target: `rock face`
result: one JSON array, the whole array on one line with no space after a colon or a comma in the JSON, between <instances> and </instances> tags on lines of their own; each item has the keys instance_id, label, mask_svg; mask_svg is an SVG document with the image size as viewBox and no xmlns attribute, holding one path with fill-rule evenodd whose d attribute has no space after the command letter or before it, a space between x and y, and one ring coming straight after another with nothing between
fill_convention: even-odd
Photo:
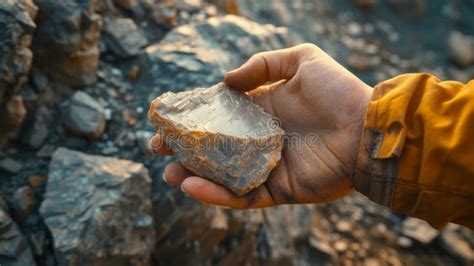
<instances>
[{"instance_id":1,"label":"rock face","mask_svg":"<svg viewBox=\"0 0 474 266\"><path fill-rule=\"evenodd\" d=\"M200 88L190 91L175 94L170 92L164 94L153 101L150 107L149 118L171 148L180 162L191 171L225 186L237 194L242 195L265 182L270 172L278 163L281 157L284 132L269 114L265 113L261 107L252 102L249 96L231 89L222 83L209 88Z\"/></svg>"},{"instance_id":2,"label":"rock face","mask_svg":"<svg viewBox=\"0 0 474 266\"><path fill-rule=\"evenodd\" d=\"M0 196L0 265L20 266L27 265L36 265L33 259L31 251L27 243L25 238L18 227L8 214L7 211L7 206L4 200Z\"/></svg>"},{"instance_id":3,"label":"rock face","mask_svg":"<svg viewBox=\"0 0 474 266\"><path fill-rule=\"evenodd\" d=\"M228 15L221 17L212 17L201 23L182 25L170 31L161 42L147 47L144 55L137 60L141 69L147 69L146 73L141 74L139 80L144 92L150 93L150 87L155 87L155 95L159 94L158 88L163 91L178 91L202 87L208 87L221 81L225 72L241 64L256 52L277 49L291 45L291 37L286 28L259 24L241 17ZM174 77L171 79L164 79L165 76Z\"/></svg>"},{"instance_id":4,"label":"rock face","mask_svg":"<svg viewBox=\"0 0 474 266\"><path fill-rule=\"evenodd\" d=\"M97 138L101 136L105 128L105 116L103 107L99 103L86 93L79 91L72 96L64 113L63 122L67 129L74 134L90 138Z\"/></svg>"},{"instance_id":5,"label":"rock face","mask_svg":"<svg viewBox=\"0 0 474 266\"><path fill-rule=\"evenodd\" d=\"M78 86L91 84L96 81L96 71L98 67L99 51L98 46L101 24L100 16L95 13L98 7L98 0L66 0L62 1L50 0L39 0L35 2L39 8L37 21L38 27L35 31L33 43L33 48L35 55L34 63L41 69L48 72L52 76L54 80L70 86Z\"/></svg>"},{"instance_id":6,"label":"rock face","mask_svg":"<svg viewBox=\"0 0 474 266\"><path fill-rule=\"evenodd\" d=\"M152 226L150 195L150 180L147 169L141 164L129 161L90 155L62 148L58 148L54 153L49 168L49 176L45 198L40 208L40 212L52 234L55 252L58 265L148 265L155 235Z\"/></svg>"},{"instance_id":7,"label":"rock face","mask_svg":"<svg viewBox=\"0 0 474 266\"><path fill-rule=\"evenodd\" d=\"M27 79L27 74L31 67L32 55L30 48L32 34L35 27L33 20L35 18L37 9L31 0L9 1L0 1L0 99L0 146L5 142L7 133L21 123L25 115L25 110L21 97L17 95L21 87Z\"/></svg>"},{"instance_id":8,"label":"rock face","mask_svg":"<svg viewBox=\"0 0 474 266\"><path fill-rule=\"evenodd\" d=\"M288 265L301 265L305 263L312 265L329 265L332 261L326 259L327 255L316 248L309 247L304 241L311 235L309 223L311 219L309 218L314 212L314 206L282 206L266 209L238 211L203 204L183 195L180 190L161 188L155 187L156 191L153 195L153 202L155 222L157 235L157 246L155 256L157 265Z\"/></svg>"},{"instance_id":9,"label":"rock face","mask_svg":"<svg viewBox=\"0 0 474 266\"><path fill-rule=\"evenodd\" d=\"M228 225L227 216L218 208L202 204L188 197L182 197L181 192L177 190L171 190L166 192L162 191L158 193L153 194L154 219L157 233L157 243L155 257L159 265L179 265L204 264L215 251L220 241L224 239L228 231ZM183 253L188 255L184 256L178 255Z\"/></svg>"}]
</instances>

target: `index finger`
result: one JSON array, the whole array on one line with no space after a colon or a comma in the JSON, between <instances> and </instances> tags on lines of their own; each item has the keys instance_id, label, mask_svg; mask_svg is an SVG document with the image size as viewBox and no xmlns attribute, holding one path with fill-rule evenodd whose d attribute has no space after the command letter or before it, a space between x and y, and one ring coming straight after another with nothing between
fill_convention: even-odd
<instances>
[{"instance_id":1,"label":"index finger","mask_svg":"<svg viewBox=\"0 0 474 266\"><path fill-rule=\"evenodd\" d=\"M168 148L162 139L159 134L155 134L149 141L148 144L149 149L152 153L167 156L172 156L174 155L171 149Z\"/></svg>"},{"instance_id":2,"label":"index finger","mask_svg":"<svg viewBox=\"0 0 474 266\"><path fill-rule=\"evenodd\" d=\"M262 185L249 192L248 194L242 196L238 196L226 188L218 184L201 177L195 176L191 176L186 178L185 178L181 184L181 188L186 194L198 200L209 204L229 207L236 209L248 209L269 207L276 205L266 187Z\"/></svg>"},{"instance_id":3,"label":"index finger","mask_svg":"<svg viewBox=\"0 0 474 266\"><path fill-rule=\"evenodd\" d=\"M307 55L313 55L319 48L312 44L303 44L294 47L272 51L258 53L253 56L244 64L238 68L227 73L224 78L224 82L230 87L238 90L247 91L252 90L270 81L279 81L284 79L288 80L292 78L296 73L300 64L306 59Z\"/></svg>"}]
</instances>

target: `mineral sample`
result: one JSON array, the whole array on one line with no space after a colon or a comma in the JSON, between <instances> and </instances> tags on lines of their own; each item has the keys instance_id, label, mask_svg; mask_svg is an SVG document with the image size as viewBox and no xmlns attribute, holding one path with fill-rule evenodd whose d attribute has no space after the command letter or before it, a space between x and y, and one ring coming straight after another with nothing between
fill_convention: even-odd
<instances>
[{"instance_id":1,"label":"mineral sample","mask_svg":"<svg viewBox=\"0 0 474 266\"><path fill-rule=\"evenodd\" d=\"M210 88L199 88L192 91L176 93L168 92L152 101L149 112L149 118L181 163L192 172L223 185L239 195L245 194L254 188L265 182L270 172L280 161L284 132L270 115L266 113L245 94L232 90L221 83Z\"/></svg>"},{"instance_id":2,"label":"mineral sample","mask_svg":"<svg viewBox=\"0 0 474 266\"><path fill-rule=\"evenodd\" d=\"M54 253L56 257L57 265L148 265L155 238L151 213L150 189L151 181L146 168L141 164L130 161L91 155L59 147L54 153L49 168L47 190L40 209L41 214L54 240Z\"/></svg>"}]
</instances>

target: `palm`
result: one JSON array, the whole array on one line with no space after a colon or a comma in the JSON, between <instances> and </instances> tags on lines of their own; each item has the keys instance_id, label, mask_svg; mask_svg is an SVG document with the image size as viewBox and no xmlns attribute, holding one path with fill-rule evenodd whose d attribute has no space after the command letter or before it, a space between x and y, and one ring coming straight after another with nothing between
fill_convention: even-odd
<instances>
[{"instance_id":1,"label":"palm","mask_svg":"<svg viewBox=\"0 0 474 266\"><path fill-rule=\"evenodd\" d=\"M192 197L208 203L236 208L256 208L288 203L310 203L323 202L338 199L352 192L350 181L355 166L358 146L362 128L363 118L371 93L371 89L314 45L300 45L292 48L257 54L238 69L227 74L224 81L235 89L249 92L257 104L261 105L266 111L279 119L287 134L287 138L280 163L272 172L265 183L244 196L237 196L221 186L203 178L197 177L185 169L178 163L170 164L165 170L165 181L178 186ZM151 141L154 152L170 155L171 151L164 148L159 137L155 136ZM262 85L270 81L280 81L271 85Z\"/></svg>"},{"instance_id":2,"label":"palm","mask_svg":"<svg viewBox=\"0 0 474 266\"><path fill-rule=\"evenodd\" d=\"M273 170L265 185L276 204L283 203L310 203L330 201L344 196L351 192L350 179L356 160L355 154L346 151L357 149L362 118L363 112L353 112L358 108L364 108L362 101L347 91L355 86L365 87L364 82L354 83L355 77L335 63L322 60L313 62L307 63L305 67L299 69L293 78L279 87L254 97L255 101L263 107L266 111L280 119L282 127L287 131L287 141L280 164ZM310 69L326 69L319 75L307 75ZM328 82L319 83L326 76L337 76ZM332 95L329 97L323 95Z\"/></svg>"}]
</instances>

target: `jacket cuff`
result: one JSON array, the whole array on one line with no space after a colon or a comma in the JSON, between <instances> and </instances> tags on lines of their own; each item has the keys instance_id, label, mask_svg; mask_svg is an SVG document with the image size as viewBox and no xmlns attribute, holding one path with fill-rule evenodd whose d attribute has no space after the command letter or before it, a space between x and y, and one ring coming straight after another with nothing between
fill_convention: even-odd
<instances>
[{"instance_id":1,"label":"jacket cuff","mask_svg":"<svg viewBox=\"0 0 474 266\"><path fill-rule=\"evenodd\" d=\"M358 153L358 157L355 172L352 181L355 189L366 196L371 200L379 204L389 207L391 206L395 191L395 184L397 176L398 160L396 157L391 157L379 156L379 151L383 145L384 135L382 131L378 130L373 127L374 121L377 121L378 100L384 96L388 91L384 89L383 84L379 84L374 89L371 101L367 109L365 121Z\"/></svg>"}]
</instances>

